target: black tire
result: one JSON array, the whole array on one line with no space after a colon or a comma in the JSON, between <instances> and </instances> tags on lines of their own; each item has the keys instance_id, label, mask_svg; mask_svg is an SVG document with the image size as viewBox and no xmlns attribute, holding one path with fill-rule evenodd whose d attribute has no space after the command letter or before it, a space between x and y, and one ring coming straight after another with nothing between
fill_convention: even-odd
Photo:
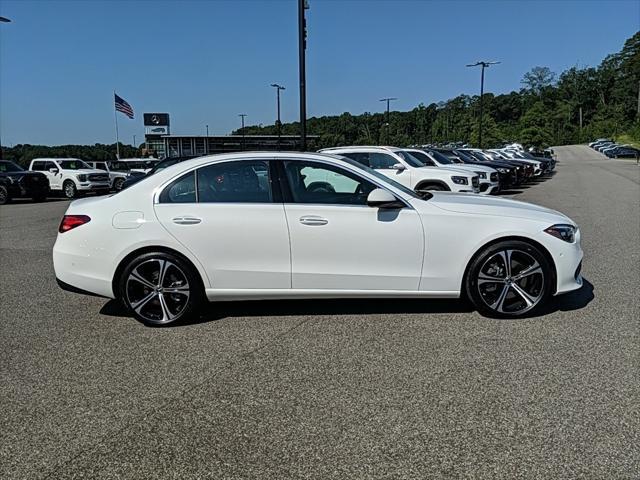
<instances>
[{"instance_id":1,"label":"black tire","mask_svg":"<svg viewBox=\"0 0 640 480\"><path fill-rule=\"evenodd\" d=\"M68 199L73 199L78 197L78 193L77 188L75 184L72 180L66 180L63 184L63 195Z\"/></svg>"},{"instance_id":2,"label":"black tire","mask_svg":"<svg viewBox=\"0 0 640 480\"><path fill-rule=\"evenodd\" d=\"M113 185L113 189L117 192L118 192L121 190L125 180L124 178L116 178L114 181Z\"/></svg>"},{"instance_id":3,"label":"black tire","mask_svg":"<svg viewBox=\"0 0 640 480\"><path fill-rule=\"evenodd\" d=\"M471 261L464 282L466 294L480 313L486 316L496 318L515 318L534 314L548 301L553 287L554 277L554 269L539 248L525 241L510 240L497 243L484 248ZM509 269L505 268L509 259Z\"/></svg>"},{"instance_id":4,"label":"black tire","mask_svg":"<svg viewBox=\"0 0 640 480\"><path fill-rule=\"evenodd\" d=\"M424 184L417 187L416 188L416 192L441 191L450 191L446 186L439 184Z\"/></svg>"},{"instance_id":5,"label":"black tire","mask_svg":"<svg viewBox=\"0 0 640 480\"><path fill-rule=\"evenodd\" d=\"M133 259L129 263L123 270L118 282L118 296L132 316L146 325L154 327L173 325L182 321L195 314L204 298L204 293L201 280L198 274L190 264L177 255L163 252L150 252ZM164 267L164 277L161 282L160 275Z\"/></svg>"},{"instance_id":6,"label":"black tire","mask_svg":"<svg viewBox=\"0 0 640 480\"><path fill-rule=\"evenodd\" d=\"M11 199L9 192L6 186L2 185L0 185L0 205L3 205L8 203L12 200Z\"/></svg>"}]
</instances>

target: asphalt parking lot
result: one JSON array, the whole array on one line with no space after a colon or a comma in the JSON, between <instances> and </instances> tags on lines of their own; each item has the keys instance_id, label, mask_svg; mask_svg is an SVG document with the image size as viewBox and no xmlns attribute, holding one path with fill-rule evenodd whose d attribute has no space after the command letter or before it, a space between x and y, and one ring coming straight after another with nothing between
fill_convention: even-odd
<instances>
[{"instance_id":1,"label":"asphalt parking lot","mask_svg":"<svg viewBox=\"0 0 640 480\"><path fill-rule=\"evenodd\" d=\"M556 176L505 194L557 209L576 219L582 230L585 286L579 291L559 298L544 316L518 320L485 319L459 301L300 301L221 304L208 308L200 322L167 329L150 329L123 315L115 302L63 292L56 286L50 253L66 200L36 204L21 202L0 207L0 478L337 478L505 478L561 478L640 479L639 311L640 261L640 169L633 161L609 160L585 146L555 148L559 159Z\"/></svg>"}]
</instances>

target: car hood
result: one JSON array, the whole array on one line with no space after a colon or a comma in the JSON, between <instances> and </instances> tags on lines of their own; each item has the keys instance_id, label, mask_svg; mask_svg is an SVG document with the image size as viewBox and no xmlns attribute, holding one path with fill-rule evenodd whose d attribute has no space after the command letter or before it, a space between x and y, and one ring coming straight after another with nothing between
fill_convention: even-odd
<instances>
[{"instance_id":1,"label":"car hood","mask_svg":"<svg viewBox=\"0 0 640 480\"><path fill-rule=\"evenodd\" d=\"M104 170L94 169L79 169L75 170L69 171L70 173L79 174L108 174L108 172Z\"/></svg>"},{"instance_id":2,"label":"car hood","mask_svg":"<svg viewBox=\"0 0 640 480\"><path fill-rule=\"evenodd\" d=\"M575 223L565 215L557 211L541 206L524 202L509 199L475 195L460 194L444 192L433 192L433 196L428 203L441 209L453 212L469 214L486 215L521 218L547 222L551 224L558 223L570 224L575 226Z\"/></svg>"}]
</instances>

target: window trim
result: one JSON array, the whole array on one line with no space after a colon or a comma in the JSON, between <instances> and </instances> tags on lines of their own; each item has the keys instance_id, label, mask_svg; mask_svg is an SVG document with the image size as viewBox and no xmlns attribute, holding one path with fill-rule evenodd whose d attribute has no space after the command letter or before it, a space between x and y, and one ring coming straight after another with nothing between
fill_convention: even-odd
<instances>
[{"instance_id":1,"label":"window trim","mask_svg":"<svg viewBox=\"0 0 640 480\"><path fill-rule=\"evenodd\" d=\"M276 176L277 175L274 164L274 158L256 158L251 157L247 158L218 160L195 166L175 176L158 186L154 195L154 205L172 205L175 203L170 203L160 202L160 197L166 188L167 188L175 181L193 172L195 179L195 202L190 202L180 203L180 205L232 205L236 204L247 205L266 205L283 204L282 200L283 196L279 180ZM267 164L269 179L269 185L271 192L271 202L199 202L198 177L197 170L208 167L212 165L220 165L228 163L245 162L262 162Z\"/></svg>"},{"instance_id":2,"label":"window trim","mask_svg":"<svg viewBox=\"0 0 640 480\"><path fill-rule=\"evenodd\" d=\"M301 162L302 161L323 164L328 166L345 170L354 175L375 185L376 187L387 191L393 195L409 209L414 210L413 206L402 196L391 190L376 179L375 180L363 175L354 168L350 168L343 165L317 158L307 159L303 159L299 157L295 158L285 158L279 157L274 160L278 174L278 181L283 192L283 205L308 205L335 206L352 208L359 207L373 208L366 204L362 205L355 204L313 203L299 203L294 201L284 166L285 161Z\"/></svg>"}]
</instances>

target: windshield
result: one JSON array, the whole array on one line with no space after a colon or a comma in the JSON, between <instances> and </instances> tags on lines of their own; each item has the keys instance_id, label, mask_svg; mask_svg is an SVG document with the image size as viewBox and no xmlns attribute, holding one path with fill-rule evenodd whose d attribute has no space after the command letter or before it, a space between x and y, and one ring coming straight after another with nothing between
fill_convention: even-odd
<instances>
[{"instance_id":1,"label":"windshield","mask_svg":"<svg viewBox=\"0 0 640 480\"><path fill-rule=\"evenodd\" d=\"M433 150L429 152L431 153L431 155L436 159L438 163L445 164L451 164L458 163L460 162L455 162L450 158L443 154L437 151Z\"/></svg>"},{"instance_id":2,"label":"windshield","mask_svg":"<svg viewBox=\"0 0 640 480\"><path fill-rule=\"evenodd\" d=\"M399 150L395 152L403 158L410 166L418 168L423 167L427 164L433 163L431 161L427 156L428 163L427 161L426 163L419 158L417 158L417 152L411 152Z\"/></svg>"},{"instance_id":3,"label":"windshield","mask_svg":"<svg viewBox=\"0 0 640 480\"><path fill-rule=\"evenodd\" d=\"M397 189L410 196L413 198L427 200L432 197L424 197L419 195L414 191L395 181L373 169L347 157L338 157L349 164L374 176L378 179L383 182L391 185Z\"/></svg>"},{"instance_id":4,"label":"windshield","mask_svg":"<svg viewBox=\"0 0 640 480\"><path fill-rule=\"evenodd\" d=\"M60 167L63 169L68 170L91 169L91 167L83 161L81 160L62 160L64 161L59 161Z\"/></svg>"},{"instance_id":5,"label":"windshield","mask_svg":"<svg viewBox=\"0 0 640 480\"><path fill-rule=\"evenodd\" d=\"M0 164L0 172L4 173L5 172L20 172L24 171L24 169L18 165L13 162L7 161L1 161Z\"/></svg>"}]
</instances>

